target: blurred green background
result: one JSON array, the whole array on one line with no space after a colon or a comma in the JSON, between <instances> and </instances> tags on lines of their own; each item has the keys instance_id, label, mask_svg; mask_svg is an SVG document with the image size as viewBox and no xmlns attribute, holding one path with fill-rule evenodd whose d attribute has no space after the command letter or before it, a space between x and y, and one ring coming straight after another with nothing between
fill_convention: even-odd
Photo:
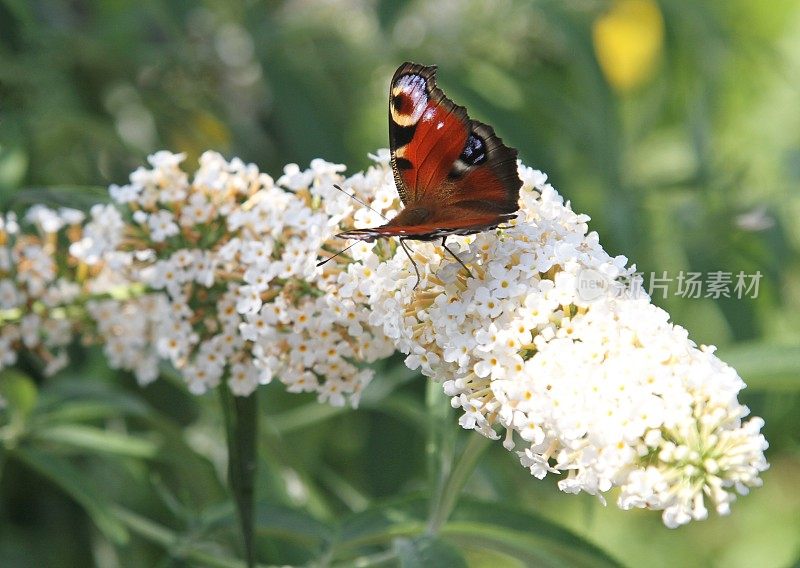
<instances>
[{"instance_id":1,"label":"blurred green background","mask_svg":"<svg viewBox=\"0 0 800 568\"><path fill-rule=\"evenodd\" d=\"M757 298L687 299L671 294L655 298L698 343L713 343L749 384L741 399L766 421L770 467L763 487L734 504L733 513L671 531L662 526L658 514L601 507L593 497L559 494L554 479L537 482L497 443L486 452L468 487L468 496L496 503L489 516L513 506L573 530L627 566L791 566L800 561L800 378L800 7L794 0L642 0L436 1L340 0L252 1L0 0L0 209L41 201L85 207L159 149L187 152L190 165L207 148L254 162L277 178L286 162L305 164L317 157L347 164L350 174L369 165L367 153L387 145L387 88L395 67L405 59L439 66L439 85L476 118L490 123L527 164L543 170L577 211L589 213L607 251L628 256L645 274L724 271L763 274ZM108 371L98 351L74 347L74 365L47 382L29 362L0 379L22 391L24 413L12 418L29 432L24 447L0 455L0 566L177 566L213 563L236 548L223 474L224 447L217 399L191 397L170 377L142 391L128 375ZM261 448L259 558L274 563L302 563L321 547L321 537L347 514L430 491L425 452L431 437L424 382L393 359L383 366L361 409L344 413L272 385L265 390ZM466 549L469 566L508 565L501 554ZM472 435L458 430L453 417L450 444L458 451Z\"/></svg>"}]
</instances>

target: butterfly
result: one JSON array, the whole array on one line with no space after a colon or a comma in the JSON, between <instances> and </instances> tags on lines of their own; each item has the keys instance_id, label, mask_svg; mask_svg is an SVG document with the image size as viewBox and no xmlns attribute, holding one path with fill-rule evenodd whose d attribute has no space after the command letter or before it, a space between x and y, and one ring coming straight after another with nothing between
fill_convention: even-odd
<instances>
[{"instance_id":1,"label":"butterfly","mask_svg":"<svg viewBox=\"0 0 800 568\"><path fill-rule=\"evenodd\" d=\"M493 229L516 217L521 182L517 169L517 151L506 146L490 126L469 118L466 109L450 100L436 84L436 66L427 66L406 62L397 69L391 81L389 96L389 116L390 162L399 196L404 206L400 213L385 224L374 228L356 229L340 233L337 237L370 242L380 238L398 237L400 244L413 264L417 279L415 289L420 283L420 272L406 245L407 240L432 241L441 238L441 245L471 274L465 264L447 247L446 240L449 235L469 235Z\"/></svg>"}]
</instances>

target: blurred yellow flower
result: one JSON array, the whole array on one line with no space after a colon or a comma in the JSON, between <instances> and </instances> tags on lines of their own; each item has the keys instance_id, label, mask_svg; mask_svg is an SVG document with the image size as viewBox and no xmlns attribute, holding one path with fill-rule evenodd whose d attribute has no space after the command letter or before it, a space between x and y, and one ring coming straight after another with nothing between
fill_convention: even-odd
<instances>
[{"instance_id":1,"label":"blurred yellow flower","mask_svg":"<svg viewBox=\"0 0 800 568\"><path fill-rule=\"evenodd\" d=\"M618 91L627 92L636 88L650 78L655 68L663 45L664 25L662 14L656 2L652 0L615 0L610 10L598 18L593 25L593 39L594 47L599 64L608 82Z\"/></svg>"},{"instance_id":2,"label":"blurred yellow flower","mask_svg":"<svg viewBox=\"0 0 800 568\"><path fill-rule=\"evenodd\" d=\"M223 152L229 150L231 142L231 133L227 125L213 114L201 111L192 116L188 123L184 123L170 135L171 144L181 152L186 154L186 162L196 162L207 147Z\"/></svg>"}]
</instances>

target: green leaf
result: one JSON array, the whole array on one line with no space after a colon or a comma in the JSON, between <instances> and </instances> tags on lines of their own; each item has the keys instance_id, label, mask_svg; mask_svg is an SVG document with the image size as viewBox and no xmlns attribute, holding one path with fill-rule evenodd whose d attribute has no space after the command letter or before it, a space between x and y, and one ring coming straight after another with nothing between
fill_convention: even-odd
<instances>
[{"instance_id":1,"label":"green leaf","mask_svg":"<svg viewBox=\"0 0 800 568\"><path fill-rule=\"evenodd\" d=\"M229 457L228 462L229 484L235 500L243 538L247 565L251 567L255 565L254 524L255 481L257 458L256 453L258 429L258 390L246 397L236 396L231 393L224 380L218 389L224 414L227 444Z\"/></svg>"},{"instance_id":2,"label":"green leaf","mask_svg":"<svg viewBox=\"0 0 800 568\"><path fill-rule=\"evenodd\" d=\"M30 377L16 370L4 370L0 375L0 395L6 400L10 412L15 419L20 419L24 420L31 412L37 404L38 392L36 385Z\"/></svg>"},{"instance_id":3,"label":"green leaf","mask_svg":"<svg viewBox=\"0 0 800 568\"><path fill-rule=\"evenodd\" d=\"M271 421L276 429L282 434L286 434L296 430L300 430L317 424L343 413L347 409L340 407L335 407L331 405L321 404L315 401L311 403L301 405L295 408L286 411L272 417Z\"/></svg>"},{"instance_id":4,"label":"green leaf","mask_svg":"<svg viewBox=\"0 0 800 568\"><path fill-rule=\"evenodd\" d=\"M28 207L35 204L41 204L53 207L70 207L85 210L90 209L92 205L109 201L107 188L99 186L54 185L43 187L25 187L18 192L10 203L9 207Z\"/></svg>"},{"instance_id":5,"label":"green leaf","mask_svg":"<svg viewBox=\"0 0 800 568\"><path fill-rule=\"evenodd\" d=\"M112 503L102 498L90 480L85 476L68 461L64 459L34 448L25 447L14 450L13 455L29 467L48 479L83 507L98 529L112 542L118 545L127 544L129 537L128 532L124 525L114 515Z\"/></svg>"},{"instance_id":6,"label":"green leaf","mask_svg":"<svg viewBox=\"0 0 800 568\"><path fill-rule=\"evenodd\" d=\"M452 520L441 528L440 537L465 549L492 550L517 558L529 565L560 567L564 566L575 567L583 566L592 567L616 567L620 564L595 545L568 530L534 514L516 509L500 503L486 503L463 499L452 515Z\"/></svg>"},{"instance_id":7,"label":"green leaf","mask_svg":"<svg viewBox=\"0 0 800 568\"><path fill-rule=\"evenodd\" d=\"M271 503L259 503L257 510L257 530L259 534L273 538L278 537L298 543L307 548L315 548L320 547L333 536L332 528L303 512Z\"/></svg>"},{"instance_id":8,"label":"green leaf","mask_svg":"<svg viewBox=\"0 0 800 568\"><path fill-rule=\"evenodd\" d=\"M144 417L153 415L153 409L146 404L136 395L125 392L115 385L102 383L98 381L88 381L83 377L68 379L62 379L48 383L42 391L40 404L37 410L37 419L49 422L72 422L76 420L86 420L105 417L105 412L118 417L122 415Z\"/></svg>"},{"instance_id":9,"label":"green leaf","mask_svg":"<svg viewBox=\"0 0 800 568\"><path fill-rule=\"evenodd\" d=\"M133 401L126 401L122 400L112 401L83 400L71 401L62 400L58 406L50 407L43 411L37 412L37 421L48 424L83 422L115 418L122 416L136 416L145 417L148 413L152 415L152 410L141 404L132 404Z\"/></svg>"},{"instance_id":10,"label":"green leaf","mask_svg":"<svg viewBox=\"0 0 800 568\"><path fill-rule=\"evenodd\" d=\"M748 343L721 349L717 353L720 358L735 368L751 389L787 391L800 391L800 346L794 345L780 345L769 343Z\"/></svg>"},{"instance_id":11,"label":"green leaf","mask_svg":"<svg viewBox=\"0 0 800 568\"><path fill-rule=\"evenodd\" d=\"M414 380L423 380L422 375L407 368L400 359L391 359L376 365L376 377L366 388L361 399L360 408L373 409L383 412L389 412L424 430L424 420L426 416L416 403L410 403L409 397L395 392L402 386ZM279 413L272 415L270 421L281 434L285 434L313 426L349 411L347 407L337 407L313 401Z\"/></svg>"},{"instance_id":12,"label":"green leaf","mask_svg":"<svg viewBox=\"0 0 800 568\"><path fill-rule=\"evenodd\" d=\"M425 535L414 539L398 539L395 545L401 568L411 568L435 566L458 568L467 566L466 561L456 548L432 536Z\"/></svg>"},{"instance_id":13,"label":"green leaf","mask_svg":"<svg viewBox=\"0 0 800 568\"><path fill-rule=\"evenodd\" d=\"M387 544L397 537L413 537L423 534L426 529L426 520L428 512L428 500L417 496L412 496L377 505L358 513L345 518L340 525L334 549L341 552L373 544Z\"/></svg>"},{"instance_id":14,"label":"green leaf","mask_svg":"<svg viewBox=\"0 0 800 568\"><path fill-rule=\"evenodd\" d=\"M140 458L152 458L158 453L159 445L151 441L121 433L106 430L90 426L65 424L46 428L36 429L32 431L33 438L46 443L63 445L96 453L108 453Z\"/></svg>"},{"instance_id":15,"label":"green leaf","mask_svg":"<svg viewBox=\"0 0 800 568\"><path fill-rule=\"evenodd\" d=\"M537 515L498 502L481 502L463 497L453 512L449 521L442 525L437 535L431 536L425 523L427 500L417 497L386 503L350 517L343 522L332 550L332 557L342 560L375 551L374 547L394 543L396 552L401 553L404 546L417 546L406 541L418 542L421 547L428 540L445 543L459 551L460 555L469 558L471 553L489 553L519 560L523 565L560 567L567 566L618 567L618 563L598 547L566 529ZM439 549L437 544L432 544L435 550L446 553L445 549ZM408 553L413 556L414 548Z\"/></svg>"},{"instance_id":16,"label":"green leaf","mask_svg":"<svg viewBox=\"0 0 800 568\"><path fill-rule=\"evenodd\" d=\"M180 535L167 528L122 507L115 507L113 512L117 519L124 524L132 532L149 541L159 544L167 550L173 558L190 560L195 565L219 568L244 568L244 563L238 560L220 556L204 549L208 543L203 543L199 545L184 541Z\"/></svg>"},{"instance_id":17,"label":"green leaf","mask_svg":"<svg viewBox=\"0 0 800 568\"><path fill-rule=\"evenodd\" d=\"M18 147L12 148L4 148L0 145L0 188L10 189L18 187L24 178L28 168L28 157L23 149Z\"/></svg>"}]
</instances>

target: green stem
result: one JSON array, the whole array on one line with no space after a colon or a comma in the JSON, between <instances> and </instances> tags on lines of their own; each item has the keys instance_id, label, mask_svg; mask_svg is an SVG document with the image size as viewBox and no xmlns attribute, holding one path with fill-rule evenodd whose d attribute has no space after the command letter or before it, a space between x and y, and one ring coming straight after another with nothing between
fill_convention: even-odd
<instances>
[{"instance_id":1,"label":"green stem","mask_svg":"<svg viewBox=\"0 0 800 568\"><path fill-rule=\"evenodd\" d=\"M452 469L454 458L455 439L457 431L453 424L451 407L447 398L443 393L441 384L432 380L428 380L426 390L426 403L428 419L426 450L428 477L431 488L431 495L429 517L429 532L435 532L433 521L442 505L441 501L444 495L444 490Z\"/></svg>"},{"instance_id":2,"label":"green stem","mask_svg":"<svg viewBox=\"0 0 800 568\"><path fill-rule=\"evenodd\" d=\"M482 454L490 445L488 439L476 433L471 433L463 452L450 473L443 481L441 490L437 496L436 505L429 518L428 530L429 534L436 534L451 514L463 489L479 461Z\"/></svg>"},{"instance_id":3,"label":"green stem","mask_svg":"<svg viewBox=\"0 0 800 568\"><path fill-rule=\"evenodd\" d=\"M233 396L224 379L218 390L223 408L229 459L228 464L229 484L234 497L241 528L247 566L251 568L255 566L254 517L255 491L255 481L257 458L256 445L258 430L258 407L257 400L258 388L248 397Z\"/></svg>"}]
</instances>

